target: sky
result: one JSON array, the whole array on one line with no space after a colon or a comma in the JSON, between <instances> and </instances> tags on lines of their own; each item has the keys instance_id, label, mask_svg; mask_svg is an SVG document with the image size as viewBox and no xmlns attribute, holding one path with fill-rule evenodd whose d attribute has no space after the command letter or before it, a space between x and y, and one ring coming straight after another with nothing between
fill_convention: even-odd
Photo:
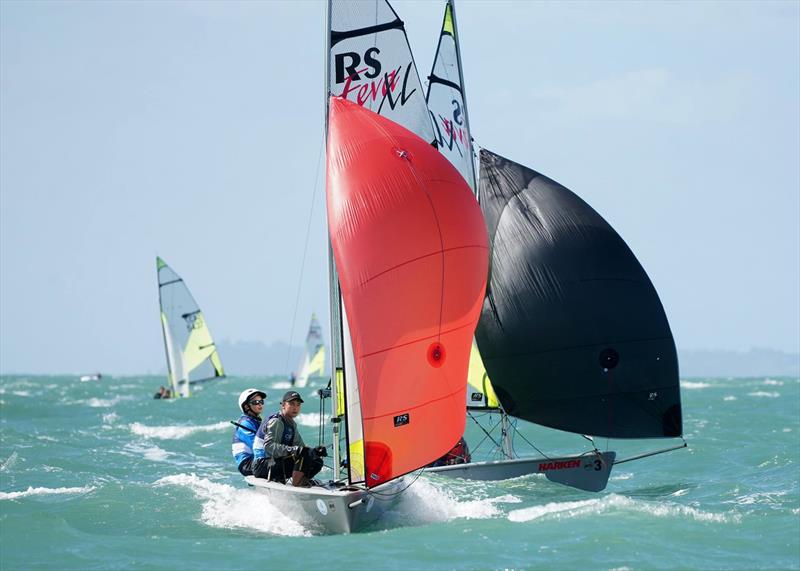
<instances>
[{"instance_id":1,"label":"sky","mask_svg":"<svg viewBox=\"0 0 800 571\"><path fill-rule=\"evenodd\" d=\"M131 374L164 369L164 352L159 320L155 258L161 256L186 280L218 341L301 342L312 310L328 328L327 249L321 143L323 138L325 5L322 1L36 2L0 1L0 373L64 373L96 371ZM631 247L659 292L679 349L747 350L753 346L800 352L800 4L796 2L545 2L461 0L456 5L471 130L477 144L546 174L576 192L606 218ZM442 19L443 1L392 1L404 22L423 82L430 70Z\"/></svg>"}]
</instances>

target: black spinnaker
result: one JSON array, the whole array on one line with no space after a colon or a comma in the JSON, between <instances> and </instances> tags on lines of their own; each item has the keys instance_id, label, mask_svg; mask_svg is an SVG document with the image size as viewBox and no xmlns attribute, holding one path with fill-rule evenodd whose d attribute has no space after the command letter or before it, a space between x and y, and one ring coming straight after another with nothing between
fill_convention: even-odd
<instances>
[{"instance_id":1,"label":"black spinnaker","mask_svg":"<svg viewBox=\"0 0 800 571\"><path fill-rule=\"evenodd\" d=\"M625 242L598 213L570 190L539 173L483 149L480 153L479 201L487 223L490 242L490 279L476 337L487 371L506 413L538 424L575 433L618 438L679 437L682 429L677 355L674 342L662 304L648 276Z\"/></svg>"}]
</instances>

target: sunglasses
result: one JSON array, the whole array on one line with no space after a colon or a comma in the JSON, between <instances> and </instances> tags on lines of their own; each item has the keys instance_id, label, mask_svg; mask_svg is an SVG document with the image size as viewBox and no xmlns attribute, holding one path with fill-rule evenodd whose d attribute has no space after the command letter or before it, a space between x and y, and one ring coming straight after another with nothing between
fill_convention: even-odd
<instances>
[{"instance_id":1,"label":"sunglasses","mask_svg":"<svg viewBox=\"0 0 800 571\"><path fill-rule=\"evenodd\" d=\"M249 404L254 406L263 405L265 401L258 399L260 400L255 400L249 401Z\"/></svg>"}]
</instances>

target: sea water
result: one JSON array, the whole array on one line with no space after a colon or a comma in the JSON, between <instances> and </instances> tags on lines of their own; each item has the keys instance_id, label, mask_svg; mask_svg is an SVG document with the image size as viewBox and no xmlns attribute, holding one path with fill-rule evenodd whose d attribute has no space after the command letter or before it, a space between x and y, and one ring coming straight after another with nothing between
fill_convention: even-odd
<instances>
[{"instance_id":1,"label":"sea water","mask_svg":"<svg viewBox=\"0 0 800 571\"><path fill-rule=\"evenodd\" d=\"M80 382L76 376L3 376L0 385L0 569L168 569L172 570L235 569L593 569L604 570L693 569L800 569L800 380L793 378L723 378L689 379L681 381L685 435L689 448L615 466L606 491L588 493L552 483L538 475L497 482L468 482L427 474L411 475L413 482L380 522L362 534L323 536L284 515L264 497L248 488L235 470L229 447L238 393L251 386L268 390L267 411L272 411L289 384L278 378L228 378L204 386L190 399L153 400L162 377L104 377L101 381ZM592 444L580 437L521 423L515 445L519 454L538 454L529 443L548 455L589 450ZM306 400L299 424L307 444L317 445L319 410L314 387L300 389ZM618 459L670 445L675 441L597 441L597 448L617 450ZM470 419L466 433L477 460L493 457L491 439Z\"/></svg>"}]
</instances>

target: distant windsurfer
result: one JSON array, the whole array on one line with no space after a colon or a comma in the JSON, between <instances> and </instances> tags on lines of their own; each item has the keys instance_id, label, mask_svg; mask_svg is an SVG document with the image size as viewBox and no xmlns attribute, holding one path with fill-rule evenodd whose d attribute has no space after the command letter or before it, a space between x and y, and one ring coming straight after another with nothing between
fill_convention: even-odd
<instances>
[{"instance_id":1,"label":"distant windsurfer","mask_svg":"<svg viewBox=\"0 0 800 571\"><path fill-rule=\"evenodd\" d=\"M273 481L284 483L291 478L292 486L308 487L313 484L312 478L320 471L323 465L322 456L328 456L324 445L312 449L306 446L299 432L295 419L300 413L303 400L298 392L290 390L282 397L280 410L262 422L255 437L253 446L255 458L253 470L255 476Z\"/></svg>"},{"instance_id":2,"label":"distant windsurfer","mask_svg":"<svg viewBox=\"0 0 800 571\"><path fill-rule=\"evenodd\" d=\"M294 372L292 372L291 371L289 380L291 388L292 387L294 387L297 379L296 380L296 376Z\"/></svg>"},{"instance_id":3,"label":"distant windsurfer","mask_svg":"<svg viewBox=\"0 0 800 571\"><path fill-rule=\"evenodd\" d=\"M253 449L254 438L262 421L261 416L267 394L255 388L248 388L239 395L238 402L242 414L237 422L233 423L236 427L233 433L231 448L234 460L240 473L244 476L252 475L254 454Z\"/></svg>"}]
</instances>

